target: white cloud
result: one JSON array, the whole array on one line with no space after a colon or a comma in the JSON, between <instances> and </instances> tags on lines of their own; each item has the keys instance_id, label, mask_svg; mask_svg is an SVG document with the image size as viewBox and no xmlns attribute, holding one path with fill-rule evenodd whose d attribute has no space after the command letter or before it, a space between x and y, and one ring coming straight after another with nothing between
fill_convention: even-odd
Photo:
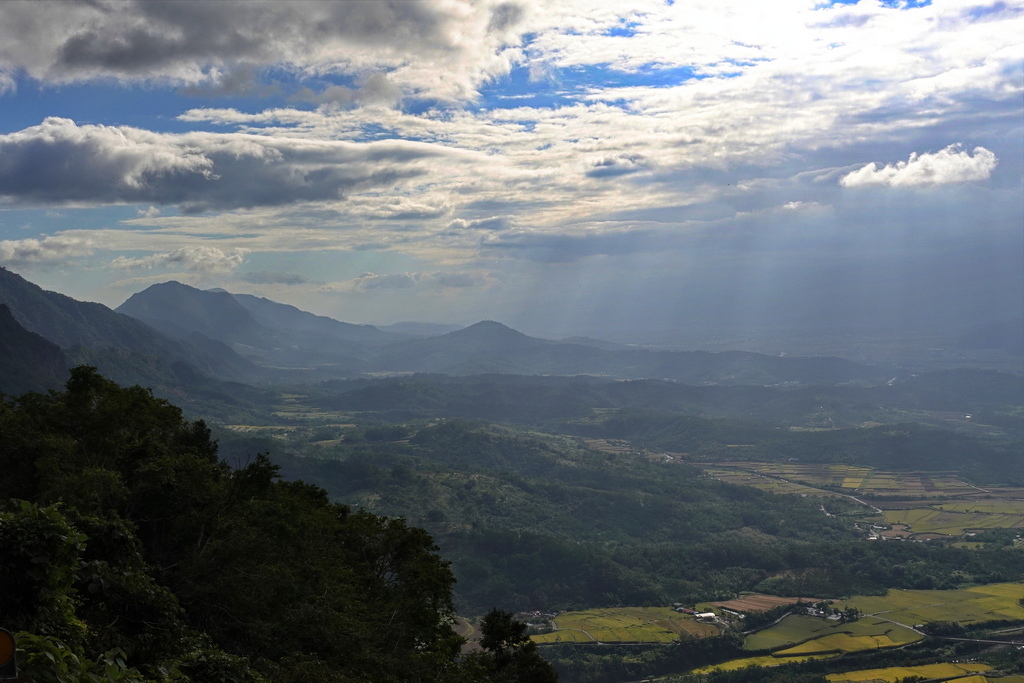
<instances>
[{"instance_id":1,"label":"white cloud","mask_svg":"<svg viewBox=\"0 0 1024 683\"><path fill-rule=\"evenodd\" d=\"M173 266L179 267L191 272L212 273L223 273L232 271L245 261L246 250L238 249L228 252L215 247L201 245L184 247L167 253L160 253L138 258L118 257L112 261L111 266L123 269L151 269L156 267Z\"/></svg>"},{"instance_id":2,"label":"white cloud","mask_svg":"<svg viewBox=\"0 0 1024 683\"><path fill-rule=\"evenodd\" d=\"M73 233L65 233L52 236L45 236L39 239L33 238L0 241L0 263L17 266L25 264L64 261L70 258L86 256L93 252L93 244L91 240Z\"/></svg>"},{"instance_id":3,"label":"white cloud","mask_svg":"<svg viewBox=\"0 0 1024 683\"><path fill-rule=\"evenodd\" d=\"M840 186L851 188L869 186L910 187L919 186L929 186L985 180L989 178L998 161L994 153L982 147L976 147L971 155L957 143L934 153L911 153L909 160L881 166L873 162L840 178Z\"/></svg>"},{"instance_id":4,"label":"white cloud","mask_svg":"<svg viewBox=\"0 0 1024 683\"><path fill-rule=\"evenodd\" d=\"M474 231L478 230L489 231L500 231L508 229L511 225L509 216L491 216L491 217L469 220L461 218L455 219L448 224L447 229L449 232L457 234L464 231Z\"/></svg>"}]
</instances>

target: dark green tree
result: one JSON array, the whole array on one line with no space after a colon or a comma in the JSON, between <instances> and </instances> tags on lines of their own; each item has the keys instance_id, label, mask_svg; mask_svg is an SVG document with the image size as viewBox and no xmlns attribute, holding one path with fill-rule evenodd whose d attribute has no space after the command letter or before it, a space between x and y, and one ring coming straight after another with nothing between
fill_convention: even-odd
<instances>
[{"instance_id":1,"label":"dark green tree","mask_svg":"<svg viewBox=\"0 0 1024 683\"><path fill-rule=\"evenodd\" d=\"M470 661L486 671L486 680L503 683L554 683L559 679L552 665L538 654L538 645L530 639L526 632L527 625L514 619L514 614L494 608L485 616L480 625L482 635L480 645L483 651Z\"/></svg>"}]
</instances>

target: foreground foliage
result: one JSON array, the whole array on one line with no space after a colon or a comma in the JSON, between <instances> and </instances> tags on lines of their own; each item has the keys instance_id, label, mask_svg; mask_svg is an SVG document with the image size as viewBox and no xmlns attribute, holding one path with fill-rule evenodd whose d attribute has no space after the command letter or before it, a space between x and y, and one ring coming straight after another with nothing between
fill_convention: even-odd
<instances>
[{"instance_id":1,"label":"foreground foliage","mask_svg":"<svg viewBox=\"0 0 1024 683\"><path fill-rule=\"evenodd\" d=\"M280 482L275 465L260 455L234 470L221 460L205 423L183 421L180 410L139 387L124 389L98 375L91 367L75 368L65 391L0 402L0 500L7 501L0 513L0 616L5 627L19 632L24 672L41 681L150 681L242 682L451 681L492 680L487 671L505 671L503 680L518 681L498 652L486 651L469 662L458 658L462 639L451 630L453 575L428 534L403 522L332 504L323 490L300 482Z\"/></svg>"}]
</instances>

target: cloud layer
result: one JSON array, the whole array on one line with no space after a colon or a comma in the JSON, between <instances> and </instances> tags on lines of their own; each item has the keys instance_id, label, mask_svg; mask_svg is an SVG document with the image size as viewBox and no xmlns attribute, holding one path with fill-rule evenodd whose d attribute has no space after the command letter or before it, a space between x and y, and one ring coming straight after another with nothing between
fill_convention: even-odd
<instances>
[{"instance_id":1,"label":"cloud layer","mask_svg":"<svg viewBox=\"0 0 1024 683\"><path fill-rule=\"evenodd\" d=\"M181 272L228 288L239 283L333 315L443 319L502 318L494 308L551 319L640 314L646 301L669 301L651 316L757 315L758 307L737 305L741 282L751 298L803 300L811 310L833 272L861 284L865 297L879 297L878 282L917 296L933 288L927 268L978 247L988 254L1014 254L1024 218L1023 0L910 2L787 0L758 4L743 0L559 0L401 0L256 2L68 1L0 3L0 97L14 114L0 133L0 258L10 264L69 266L86 263L95 273L145 271L144 280ZM896 282L903 271L916 274L910 283Z\"/></svg>"}]
</instances>

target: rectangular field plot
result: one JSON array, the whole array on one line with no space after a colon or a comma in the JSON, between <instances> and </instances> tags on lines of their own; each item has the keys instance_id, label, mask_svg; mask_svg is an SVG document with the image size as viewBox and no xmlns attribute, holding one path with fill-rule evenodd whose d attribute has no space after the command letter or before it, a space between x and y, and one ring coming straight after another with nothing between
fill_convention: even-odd
<instances>
[{"instance_id":1,"label":"rectangular field plot","mask_svg":"<svg viewBox=\"0 0 1024 683\"><path fill-rule=\"evenodd\" d=\"M854 607L866 614L878 614L899 623L910 625L939 621L954 621L965 624L1007 619L1024 620L1024 608L1018 602L1024 598L1024 584L1008 583L946 591L930 591L890 590L886 596L858 596L835 605L841 609Z\"/></svg>"},{"instance_id":2,"label":"rectangular field plot","mask_svg":"<svg viewBox=\"0 0 1024 683\"><path fill-rule=\"evenodd\" d=\"M566 630L562 630L544 634L531 636L531 640L540 644L597 642L592 638L583 632Z\"/></svg>"},{"instance_id":3,"label":"rectangular field plot","mask_svg":"<svg viewBox=\"0 0 1024 683\"><path fill-rule=\"evenodd\" d=\"M827 675L826 679L831 683L872 683L877 682L894 683L900 680L913 677L920 677L926 679L947 679L992 670L989 665L976 662L966 662L962 663L939 663L919 666L899 667L892 667L854 671ZM956 678L958 682L972 681L973 676L968 678ZM984 681L985 677L977 677Z\"/></svg>"},{"instance_id":4,"label":"rectangular field plot","mask_svg":"<svg viewBox=\"0 0 1024 683\"><path fill-rule=\"evenodd\" d=\"M752 666L769 667L817 659L827 659L836 655L809 655L778 658L771 656L763 656L737 659L714 665L702 667L691 671L692 674L703 674L718 671L734 671L744 669Z\"/></svg>"},{"instance_id":5,"label":"rectangular field plot","mask_svg":"<svg viewBox=\"0 0 1024 683\"><path fill-rule=\"evenodd\" d=\"M712 606L745 613L752 612L766 611L779 606L795 604L799 602L812 603L820 601L815 598L781 597L756 594L742 595L738 598L726 601L705 603Z\"/></svg>"},{"instance_id":6,"label":"rectangular field plot","mask_svg":"<svg viewBox=\"0 0 1024 683\"><path fill-rule=\"evenodd\" d=\"M699 622L690 616L677 613L668 607L640 608L612 608L563 613L554 619L556 630L551 633L533 636L532 640L541 644L563 642L642 643L667 643L681 638L705 637L717 635L721 632L714 625Z\"/></svg>"}]
</instances>

